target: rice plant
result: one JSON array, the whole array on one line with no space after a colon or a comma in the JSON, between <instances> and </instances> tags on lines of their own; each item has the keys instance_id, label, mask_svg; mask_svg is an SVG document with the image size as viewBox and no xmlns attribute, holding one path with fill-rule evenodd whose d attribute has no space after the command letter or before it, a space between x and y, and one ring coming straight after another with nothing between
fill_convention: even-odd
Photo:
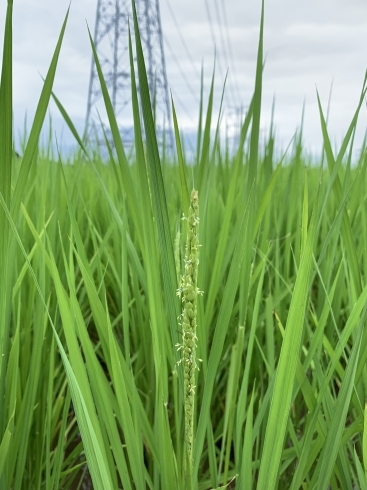
<instances>
[{"instance_id":1,"label":"rice plant","mask_svg":"<svg viewBox=\"0 0 367 490\"><path fill-rule=\"evenodd\" d=\"M366 288L367 212L366 190L367 155L365 145L356 161L352 159L355 128L366 96L367 78L363 81L359 104L338 152L332 150L322 103L318 98L324 158L311 163L299 134L286 154L278 158L272 129L263 145L260 139L263 64L264 8L260 28L254 91L234 155L227 151L218 127L212 133L214 76L207 103L201 98L195 158L186 154L180 135L179 117L172 102L176 150L170 161L161 161L136 14L134 18L135 41L129 45L134 126L134 159L128 160L92 39L91 46L98 72L114 146L108 161L85 145L53 87L68 16L64 20L21 160L14 158L12 127L12 1L8 0L0 91L0 490L41 489L195 489L367 489L367 377ZM39 138L51 96L80 146L71 165L42 151Z\"/></svg>"}]
</instances>

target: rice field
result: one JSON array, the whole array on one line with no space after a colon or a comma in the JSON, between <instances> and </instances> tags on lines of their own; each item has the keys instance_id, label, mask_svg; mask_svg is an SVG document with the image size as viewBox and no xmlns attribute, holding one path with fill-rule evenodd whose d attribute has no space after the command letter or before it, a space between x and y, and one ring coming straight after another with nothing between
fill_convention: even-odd
<instances>
[{"instance_id":1,"label":"rice field","mask_svg":"<svg viewBox=\"0 0 367 490\"><path fill-rule=\"evenodd\" d=\"M98 490L166 490L253 489L262 490L367 489L367 333L366 326L367 304L367 154L364 146L357 161L351 157L358 114L365 102L367 79L361 88L360 103L338 151L332 149L322 104L319 100L319 125L324 141L323 158L310 165L300 132L282 158L278 158L273 130L260 142L263 54L263 18L259 31L258 57L253 97L242 125L238 146L233 154L213 128L213 86L207 101L201 99L196 155L189 157L182 142L173 100L172 105L176 148L173 157L158 146L139 34L130 47L135 140L134 157L128 161L101 71L100 80L113 141L108 162L85 145L59 100L55 101L80 146L71 163L50 156L38 144L50 99L68 16L64 21L21 160L13 154L12 113L12 2L8 2L0 91L0 490L60 490L90 488ZM91 42L97 66L98 58Z\"/></svg>"}]
</instances>

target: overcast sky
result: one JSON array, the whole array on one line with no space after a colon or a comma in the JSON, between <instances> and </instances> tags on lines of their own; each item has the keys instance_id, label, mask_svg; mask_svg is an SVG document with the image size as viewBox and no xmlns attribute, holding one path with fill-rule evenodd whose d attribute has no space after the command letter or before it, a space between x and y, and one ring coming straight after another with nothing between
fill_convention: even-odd
<instances>
[{"instance_id":1,"label":"overcast sky","mask_svg":"<svg viewBox=\"0 0 367 490\"><path fill-rule=\"evenodd\" d=\"M320 126L316 100L316 87L319 92L325 111L332 82L333 86L329 127L333 142L340 143L358 102L367 64L367 4L365 0L266 0L264 51L266 62L264 74L262 127L265 131L269 126L273 97L276 96L275 121L279 146L285 147L299 126L304 100L306 104L304 139L307 148L316 151L321 147ZM173 94L181 128L192 129L197 125L201 66L204 62L206 93L209 89L216 49L216 101L218 106L226 70L229 69L225 113L229 115L241 106L246 107L250 100L254 85L261 0L161 0L160 5L169 89ZM42 86L41 75L46 75L69 0L36 0L14 0L14 110L16 131L21 131L26 112L31 122ZM86 112L91 56L86 23L94 30L97 0L73 0L55 83L55 92L82 133ZM367 120L365 104L360 117L359 142L364 134ZM56 130L61 131L61 118L56 108L51 105L51 112ZM6 1L0 5L0 26L4 25ZM72 138L66 129L62 132L64 144L71 144ZM219 22L216 8L221 13ZM207 7L211 10L209 19Z\"/></svg>"}]
</instances>

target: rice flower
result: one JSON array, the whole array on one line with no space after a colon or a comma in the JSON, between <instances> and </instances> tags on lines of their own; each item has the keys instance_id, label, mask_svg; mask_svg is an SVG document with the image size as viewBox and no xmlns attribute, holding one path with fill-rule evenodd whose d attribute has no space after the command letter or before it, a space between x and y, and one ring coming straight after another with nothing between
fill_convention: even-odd
<instances>
[{"instance_id":1,"label":"rice flower","mask_svg":"<svg viewBox=\"0 0 367 490\"><path fill-rule=\"evenodd\" d=\"M195 372L197 368L196 352L197 338L196 334L197 324L197 296L202 293L197 286L198 269L199 259L199 243L198 239L199 225L199 213L198 192L194 189L191 194L190 206L188 216L183 218L188 221L187 236L184 266L184 272L178 292L178 294L182 299L183 306L182 319L182 345L179 347L182 352L181 362L184 370L184 392L185 414L185 433L187 448L188 463L191 467L192 459L193 434L195 391Z\"/></svg>"}]
</instances>

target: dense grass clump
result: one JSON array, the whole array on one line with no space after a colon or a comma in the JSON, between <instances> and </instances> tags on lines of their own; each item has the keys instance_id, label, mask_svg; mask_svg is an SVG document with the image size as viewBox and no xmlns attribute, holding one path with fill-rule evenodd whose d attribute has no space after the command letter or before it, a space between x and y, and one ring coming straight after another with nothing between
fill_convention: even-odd
<instances>
[{"instance_id":1,"label":"dense grass clump","mask_svg":"<svg viewBox=\"0 0 367 490\"><path fill-rule=\"evenodd\" d=\"M0 489L75 489L86 483L95 489L210 489L225 488L269 490L280 489L367 489L367 373L366 288L367 214L367 152L364 146L358 160L352 162L353 140L359 111L367 93L365 80L359 105L337 155L332 150L320 102L320 128L325 142L322 162L308 166L300 135L280 161L276 156L272 129L263 148L259 143L263 57L263 17L261 22L254 95L242 127L238 148L232 156L212 128L213 87L206 112L200 111L196 156L189 162L182 145L175 109L172 103L176 148L172 158L160 158L137 20L134 13L135 46L130 45L135 141L132 161L128 161L92 42L114 144L108 163L85 146L59 101L59 108L80 146L72 164L43 156L38 141L50 98L66 22L63 26L21 161L13 158L12 117L12 1L8 2L0 94L0 272Z\"/></svg>"}]
</instances>

